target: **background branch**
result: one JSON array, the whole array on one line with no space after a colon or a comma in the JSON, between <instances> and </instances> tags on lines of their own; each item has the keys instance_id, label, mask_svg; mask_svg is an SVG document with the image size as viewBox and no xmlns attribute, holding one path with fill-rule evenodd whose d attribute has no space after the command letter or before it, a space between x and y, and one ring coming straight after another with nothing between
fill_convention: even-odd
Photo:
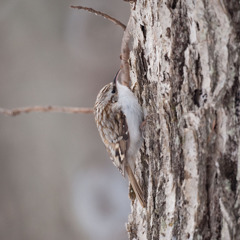
<instances>
[{"instance_id":1,"label":"background branch","mask_svg":"<svg viewBox=\"0 0 240 240\"><path fill-rule=\"evenodd\" d=\"M81 9L95 14L101 16L102 16L106 19L112 22L117 25L118 25L125 30L126 26L118 20L112 17L107 14L101 12L93 9L94 8L90 8L81 6L71 6L71 8L77 9L81 10Z\"/></svg>"},{"instance_id":2,"label":"background branch","mask_svg":"<svg viewBox=\"0 0 240 240\"><path fill-rule=\"evenodd\" d=\"M27 107L12 109L6 109L0 108L0 113L10 116L14 116L18 115L22 113L39 112L51 112L68 113L72 113L70 114L77 113L81 113L88 114L93 112L93 109L91 108L68 107L50 106L32 106L28 107Z\"/></svg>"}]
</instances>

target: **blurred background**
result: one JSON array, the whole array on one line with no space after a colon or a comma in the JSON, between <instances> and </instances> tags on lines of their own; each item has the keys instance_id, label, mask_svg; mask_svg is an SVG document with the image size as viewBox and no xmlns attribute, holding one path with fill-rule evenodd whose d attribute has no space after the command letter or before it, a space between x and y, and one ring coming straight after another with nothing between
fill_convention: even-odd
<instances>
[{"instance_id":1,"label":"blurred background","mask_svg":"<svg viewBox=\"0 0 240 240\"><path fill-rule=\"evenodd\" d=\"M128 196L128 185L109 159L95 126L93 115L53 113L32 113L11 117L0 115L0 240L7 240L110 240L127 239L125 224L130 210ZM126 24L129 16L129 3L117 0L95 0L81 1L59 0L0 0L0 108L13 108L26 106L43 105L73 106L80 107L92 107L98 92L103 86L112 80L120 65L120 48L123 31L120 27L115 25L101 17L82 11L68 8L72 5L81 5L94 8L112 15Z\"/></svg>"}]
</instances>

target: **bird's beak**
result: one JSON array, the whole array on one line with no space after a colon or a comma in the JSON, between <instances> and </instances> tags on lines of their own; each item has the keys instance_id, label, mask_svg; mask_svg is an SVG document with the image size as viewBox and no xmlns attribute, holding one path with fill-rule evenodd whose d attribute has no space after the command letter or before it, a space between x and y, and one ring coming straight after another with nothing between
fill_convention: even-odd
<instances>
[{"instance_id":1,"label":"bird's beak","mask_svg":"<svg viewBox=\"0 0 240 240\"><path fill-rule=\"evenodd\" d=\"M113 83L115 86L116 84L116 82L121 71L121 69L119 69L114 78Z\"/></svg>"}]
</instances>

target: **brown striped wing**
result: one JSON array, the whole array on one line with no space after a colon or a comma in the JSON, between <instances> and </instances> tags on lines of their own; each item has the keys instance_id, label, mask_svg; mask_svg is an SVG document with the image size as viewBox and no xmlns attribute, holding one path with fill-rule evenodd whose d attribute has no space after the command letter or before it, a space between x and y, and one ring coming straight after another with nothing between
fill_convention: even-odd
<instances>
[{"instance_id":1,"label":"brown striped wing","mask_svg":"<svg viewBox=\"0 0 240 240\"><path fill-rule=\"evenodd\" d=\"M120 109L116 109L116 111L107 111L110 110L105 108L104 114L99 114L103 117L102 121L98 121L99 124L98 127L99 132L102 139L113 163L119 170L123 176L125 175L124 171L126 162L126 154L128 146L129 137L128 128L125 115L123 113ZM114 109L111 105L111 110ZM105 107L110 107L109 105ZM96 119L97 115L95 115Z\"/></svg>"}]
</instances>

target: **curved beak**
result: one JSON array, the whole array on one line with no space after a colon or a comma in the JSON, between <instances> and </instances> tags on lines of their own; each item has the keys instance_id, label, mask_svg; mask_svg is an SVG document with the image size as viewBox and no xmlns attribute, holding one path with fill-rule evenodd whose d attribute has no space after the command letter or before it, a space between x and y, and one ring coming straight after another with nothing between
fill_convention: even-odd
<instances>
[{"instance_id":1,"label":"curved beak","mask_svg":"<svg viewBox=\"0 0 240 240\"><path fill-rule=\"evenodd\" d=\"M118 78L119 74L121 71L121 69L119 69L114 78L113 83L115 86L116 84L116 82Z\"/></svg>"}]
</instances>

